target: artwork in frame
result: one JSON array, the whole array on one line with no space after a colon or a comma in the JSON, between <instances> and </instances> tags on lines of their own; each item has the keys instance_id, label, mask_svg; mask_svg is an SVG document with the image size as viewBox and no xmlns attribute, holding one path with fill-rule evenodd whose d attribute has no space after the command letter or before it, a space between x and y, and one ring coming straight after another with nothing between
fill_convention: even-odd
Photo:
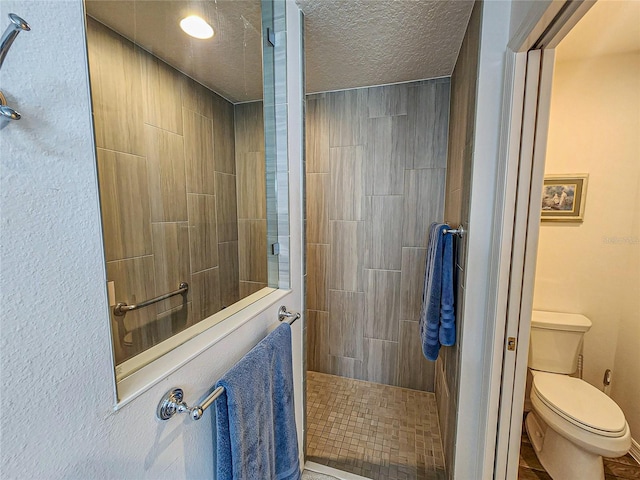
<instances>
[{"instance_id":1,"label":"artwork in frame","mask_svg":"<svg viewBox=\"0 0 640 480\"><path fill-rule=\"evenodd\" d=\"M588 174L568 174L566 175L546 175L544 180L541 204L541 221L579 222L583 221Z\"/></svg>"}]
</instances>

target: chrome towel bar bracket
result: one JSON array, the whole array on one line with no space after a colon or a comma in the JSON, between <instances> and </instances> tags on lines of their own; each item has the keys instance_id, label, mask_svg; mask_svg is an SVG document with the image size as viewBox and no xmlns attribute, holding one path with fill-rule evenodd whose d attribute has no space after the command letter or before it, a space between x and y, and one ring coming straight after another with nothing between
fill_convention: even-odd
<instances>
[{"instance_id":1,"label":"chrome towel bar bracket","mask_svg":"<svg viewBox=\"0 0 640 480\"><path fill-rule=\"evenodd\" d=\"M201 405L190 407L183 401L184 394L182 389L178 388L174 388L166 393L161 400L157 408L156 414L157 418L164 421L170 419L177 413L188 413L193 420L197 420L201 419L205 411L224 391L224 387L218 387L203 401Z\"/></svg>"},{"instance_id":2,"label":"chrome towel bar bracket","mask_svg":"<svg viewBox=\"0 0 640 480\"><path fill-rule=\"evenodd\" d=\"M466 231L461 224L457 229L447 229L443 230L443 234L452 234L461 237L465 235Z\"/></svg>"},{"instance_id":3,"label":"chrome towel bar bracket","mask_svg":"<svg viewBox=\"0 0 640 480\"><path fill-rule=\"evenodd\" d=\"M178 290L147 300L138 304L128 305L127 303L121 302L114 306L113 310L114 316L125 316L127 312L135 310L154 304L171 297L179 294L183 294L187 292L189 288L188 283L184 282L179 284Z\"/></svg>"},{"instance_id":4,"label":"chrome towel bar bracket","mask_svg":"<svg viewBox=\"0 0 640 480\"><path fill-rule=\"evenodd\" d=\"M290 325L292 324L301 317L300 313L294 312L296 313L290 312L288 311L286 305L285 307L284 305L280 307L278 314L278 318L280 322L287 321Z\"/></svg>"},{"instance_id":5,"label":"chrome towel bar bracket","mask_svg":"<svg viewBox=\"0 0 640 480\"><path fill-rule=\"evenodd\" d=\"M224 387L220 386L215 389L203 400L201 404L190 408L184 401L184 391L180 388L174 388L170 390L163 396L158 405L156 411L156 415L158 419L164 421L168 420L178 413L188 413L193 420L197 420L201 419L204 413L225 391ZM281 306L278 313L279 322L286 322L290 325L301 317L300 313L296 312L289 312L285 306Z\"/></svg>"}]
</instances>

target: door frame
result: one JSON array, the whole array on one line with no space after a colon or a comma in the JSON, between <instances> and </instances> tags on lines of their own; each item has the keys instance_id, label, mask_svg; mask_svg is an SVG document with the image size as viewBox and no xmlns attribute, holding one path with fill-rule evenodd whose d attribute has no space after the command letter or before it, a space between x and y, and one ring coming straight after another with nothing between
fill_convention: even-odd
<instances>
[{"instance_id":1,"label":"door frame","mask_svg":"<svg viewBox=\"0 0 640 480\"><path fill-rule=\"evenodd\" d=\"M539 204L544 174L555 51L557 45L596 2L569 0L565 2L540 3L530 11L521 28L510 40L506 61L504 103L508 110L501 134L502 151L505 163L501 178L504 194L499 206L502 213L501 223L496 226L502 240L498 269L496 326L494 344L493 368L501 370L500 380L493 385L492 396L498 405L496 438L494 452L487 452L486 462L493 465L493 478L498 480L517 479L526 381L530 327L539 231ZM508 340L513 337L516 342L515 350L508 350Z\"/></svg>"}]
</instances>

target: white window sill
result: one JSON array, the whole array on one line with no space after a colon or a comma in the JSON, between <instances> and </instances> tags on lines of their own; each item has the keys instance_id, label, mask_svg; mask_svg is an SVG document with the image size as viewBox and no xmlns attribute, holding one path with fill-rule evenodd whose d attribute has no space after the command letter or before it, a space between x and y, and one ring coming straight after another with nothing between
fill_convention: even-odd
<instances>
[{"instance_id":1,"label":"white window sill","mask_svg":"<svg viewBox=\"0 0 640 480\"><path fill-rule=\"evenodd\" d=\"M142 353L118 366L116 370L117 394L116 410L120 409L160 381L186 364L194 358L232 333L257 315L288 295L290 290L278 290L266 287L180 333Z\"/></svg>"}]
</instances>

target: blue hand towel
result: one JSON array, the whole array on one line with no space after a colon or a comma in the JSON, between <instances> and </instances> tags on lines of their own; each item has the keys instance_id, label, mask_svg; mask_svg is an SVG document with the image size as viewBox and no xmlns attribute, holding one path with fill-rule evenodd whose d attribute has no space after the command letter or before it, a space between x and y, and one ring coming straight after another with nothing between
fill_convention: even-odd
<instances>
[{"instance_id":1,"label":"blue hand towel","mask_svg":"<svg viewBox=\"0 0 640 480\"><path fill-rule=\"evenodd\" d=\"M455 344L456 337L455 324L454 297L454 285L453 278L454 270L453 241L453 235L444 234L444 244L442 260L442 285L441 306L440 321L439 340L441 345L446 346L451 346Z\"/></svg>"},{"instance_id":2,"label":"blue hand towel","mask_svg":"<svg viewBox=\"0 0 640 480\"><path fill-rule=\"evenodd\" d=\"M443 233L450 226L440 223L433 223L430 228L422 307L419 321L423 352L426 358L433 361L437 359L441 345L453 345L455 341L455 325L453 283L453 252L451 235L447 235Z\"/></svg>"},{"instance_id":3,"label":"blue hand towel","mask_svg":"<svg viewBox=\"0 0 640 480\"><path fill-rule=\"evenodd\" d=\"M216 400L217 480L253 480L262 479L285 480L298 480L301 476L298 455L298 446L294 407L292 366L291 329L287 323L283 323L257 345L224 375L215 385L225 387L225 393Z\"/></svg>"}]
</instances>

